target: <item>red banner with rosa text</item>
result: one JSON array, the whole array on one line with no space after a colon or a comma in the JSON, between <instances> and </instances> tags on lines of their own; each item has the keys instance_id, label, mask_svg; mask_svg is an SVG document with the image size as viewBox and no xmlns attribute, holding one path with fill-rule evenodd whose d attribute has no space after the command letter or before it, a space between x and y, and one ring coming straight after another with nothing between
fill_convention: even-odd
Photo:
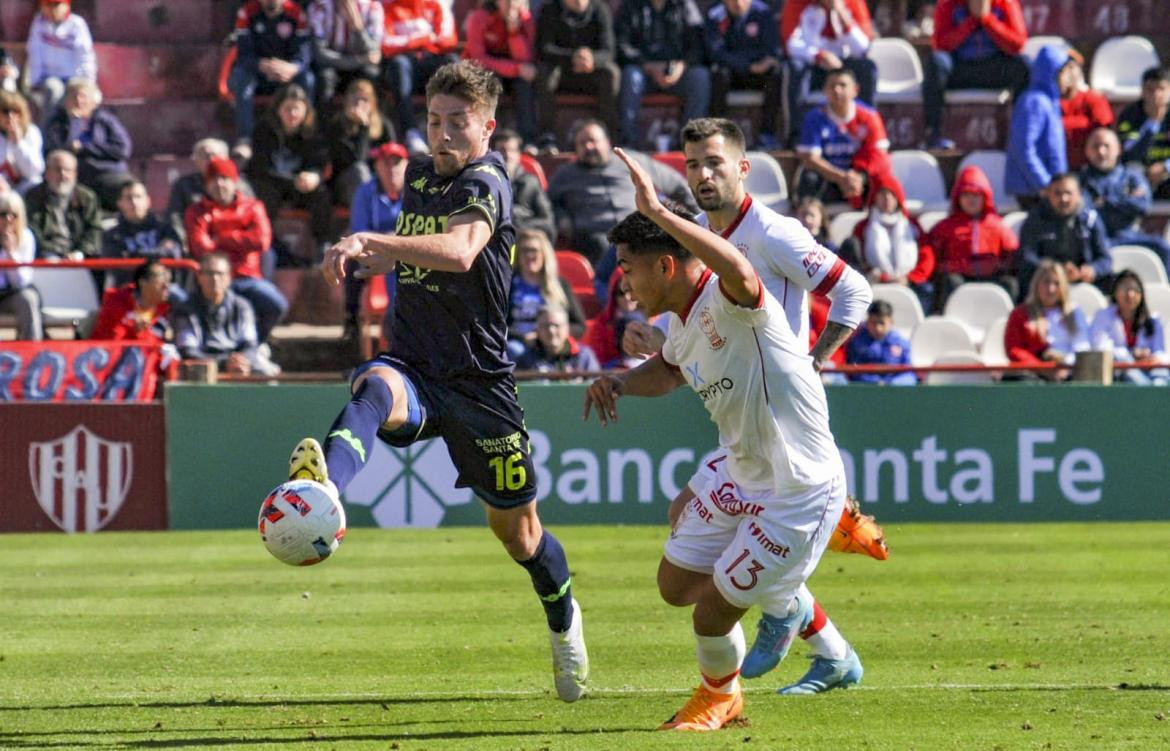
<instances>
[{"instance_id":1,"label":"red banner with rosa text","mask_svg":"<svg viewBox=\"0 0 1170 751\"><path fill-rule=\"evenodd\" d=\"M0 508L0 532L33 531L95 532L102 530L161 530L167 528L166 446L164 408L161 403L106 404L90 402L82 404L56 403L0 404Z\"/></svg>"},{"instance_id":2,"label":"red banner with rosa text","mask_svg":"<svg viewBox=\"0 0 1170 751\"><path fill-rule=\"evenodd\" d=\"M80 340L76 341L44 341L38 342L8 341L0 342L0 402L85 401L131 402L153 400L156 391L161 353L161 346L136 342Z\"/></svg>"}]
</instances>

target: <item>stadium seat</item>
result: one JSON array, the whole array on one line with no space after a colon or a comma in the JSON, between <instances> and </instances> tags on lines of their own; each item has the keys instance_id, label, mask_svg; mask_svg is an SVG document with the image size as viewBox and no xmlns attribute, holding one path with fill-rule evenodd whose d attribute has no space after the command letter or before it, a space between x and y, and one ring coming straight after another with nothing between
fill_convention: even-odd
<instances>
[{"instance_id":1,"label":"stadium seat","mask_svg":"<svg viewBox=\"0 0 1170 751\"><path fill-rule=\"evenodd\" d=\"M904 39L891 37L881 37L873 40L867 55L876 65L878 74L876 98L882 102L921 102L924 77L922 66L917 53L912 45Z\"/></svg>"},{"instance_id":2,"label":"stadium seat","mask_svg":"<svg viewBox=\"0 0 1170 751\"><path fill-rule=\"evenodd\" d=\"M1105 295L1092 284L1083 282L1070 285L1069 290L1070 298L1074 305L1082 310L1087 320L1091 321L1094 315L1100 310L1108 306L1109 302Z\"/></svg>"},{"instance_id":3,"label":"stadium seat","mask_svg":"<svg viewBox=\"0 0 1170 751\"><path fill-rule=\"evenodd\" d=\"M594 271L589 261L581 254L572 250L561 249L555 251L559 275L569 282L574 289L593 285Z\"/></svg>"},{"instance_id":4,"label":"stadium seat","mask_svg":"<svg viewBox=\"0 0 1170 751\"><path fill-rule=\"evenodd\" d=\"M568 281L571 288L581 305L586 318L591 318L599 313L601 307L593 284L594 276L594 271L588 260L577 251L563 249L555 251L559 276Z\"/></svg>"},{"instance_id":5,"label":"stadium seat","mask_svg":"<svg viewBox=\"0 0 1170 751\"><path fill-rule=\"evenodd\" d=\"M962 89L948 90L945 94L945 100L947 104L962 105L968 104L991 105L1004 105L1009 102L1011 94L1010 89Z\"/></svg>"},{"instance_id":6,"label":"stadium seat","mask_svg":"<svg viewBox=\"0 0 1170 751\"><path fill-rule=\"evenodd\" d=\"M1004 181L1006 169L1006 152L997 150L977 150L969 153L961 160L956 170L956 174L961 173L964 168L974 165L979 167L986 175L992 187L994 200L998 211L1004 213L1016 209L1017 205L1015 199L1007 193L1004 187Z\"/></svg>"},{"instance_id":7,"label":"stadium seat","mask_svg":"<svg viewBox=\"0 0 1170 751\"><path fill-rule=\"evenodd\" d=\"M1009 360L1005 345L1005 336L1007 317L1005 316L998 319L988 326L980 351L983 362L988 365L999 365L1008 364Z\"/></svg>"},{"instance_id":8,"label":"stadium seat","mask_svg":"<svg viewBox=\"0 0 1170 751\"><path fill-rule=\"evenodd\" d=\"M989 371L965 371L963 372L931 372L926 375L925 384L932 385L979 384L995 382L995 374ZM944 353L934 361L933 365L985 365L984 361L978 353L964 351L954 351Z\"/></svg>"},{"instance_id":9,"label":"stadium seat","mask_svg":"<svg viewBox=\"0 0 1170 751\"><path fill-rule=\"evenodd\" d=\"M907 200L906 208L913 214L925 210L946 210L950 203L942 173L937 160L929 152L918 150L898 150L890 153L891 166L893 174L903 186Z\"/></svg>"},{"instance_id":10,"label":"stadium seat","mask_svg":"<svg viewBox=\"0 0 1170 751\"><path fill-rule=\"evenodd\" d=\"M788 190L785 175L779 163L768 152L752 150L745 153L752 167L744 185L754 200L758 200L774 210L783 213L788 210Z\"/></svg>"},{"instance_id":11,"label":"stadium seat","mask_svg":"<svg viewBox=\"0 0 1170 751\"><path fill-rule=\"evenodd\" d=\"M685 178L686 174L685 157L684 153L680 151L671 151L667 152L659 152L652 155L653 159L674 169Z\"/></svg>"},{"instance_id":12,"label":"stadium seat","mask_svg":"<svg viewBox=\"0 0 1170 751\"><path fill-rule=\"evenodd\" d=\"M1034 62L1041 49L1046 46L1053 46L1066 51L1073 47L1064 37L1052 35L1041 35L1028 38L1023 48L1022 53L1027 59L1030 65Z\"/></svg>"},{"instance_id":13,"label":"stadium seat","mask_svg":"<svg viewBox=\"0 0 1170 751\"><path fill-rule=\"evenodd\" d=\"M526 153L521 153L520 158L520 165L522 169L536 177L540 184L542 190L547 191L548 187L548 181L543 168L539 161L532 156Z\"/></svg>"},{"instance_id":14,"label":"stadium seat","mask_svg":"<svg viewBox=\"0 0 1170 751\"><path fill-rule=\"evenodd\" d=\"M1141 76L1145 70L1160 65L1159 56L1150 40L1141 36L1111 37L1098 47L1093 57L1089 79L1091 88L1103 93L1112 101L1133 101L1141 96Z\"/></svg>"},{"instance_id":15,"label":"stadium seat","mask_svg":"<svg viewBox=\"0 0 1170 751\"><path fill-rule=\"evenodd\" d=\"M1142 280L1144 284L1155 283L1168 283L1167 272L1162 262L1154 252L1145 247L1133 245L1118 245L1110 249L1110 254L1113 260L1114 273L1127 269L1134 271Z\"/></svg>"},{"instance_id":16,"label":"stadium seat","mask_svg":"<svg viewBox=\"0 0 1170 751\"><path fill-rule=\"evenodd\" d=\"M85 268L56 268L34 267L32 271L32 283L41 295L43 320L46 326L66 326L81 322L99 309L100 303L92 271Z\"/></svg>"},{"instance_id":17,"label":"stadium seat","mask_svg":"<svg viewBox=\"0 0 1170 751\"><path fill-rule=\"evenodd\" d=\"M917 216L917 220L923 231L928 233L941 221L948 216L948 211L940 210L934 210L930 211L925 211Z\"/></svg>"},{"instance_id":18,"label":"stadium seat","mask_svg":"<svg viewBox=\"0 0 1170 751\"><path fill-rule=\"evenodd\" d=\"M974 344L981 344L990 325L1000 318L1009 315L1013 308L1013 302L1005 290L996 284L987 282L967 282L957 287L948 298L944 310L944 317L961 322L967 329Z\"/></svg>"},{"instance_id":19,"label":"stadium seat","mask_svg":"<svg viewBox=\"0 0 1170 751\"><path fill-rule=\"evenodd\" d=\"M1018 238L1023 224L1027 217L1027 212L1016 210L1018 211L1012 211L1003 216L1003 222L1006 227L1010 229Z\"/></svg>"},{"instance_id":20,"label":"stadium seat","mask_svg":"<svg viewBox=\"0 0 1170 751\"><path fill-rule=\"evenodd\" d=\"M1160 316L1164 326L1170 326L1170 285L1158 283L1144 284L1146 306L1149 311Z\"/></svg>"},{"instance_id":21,"label":"stadium seat","mask_svg":"<svg viewBox=\"0 0 1170 751\"><path fill-rule=\"evenodd\" d=\"M828 232L830 240L839 247L843 242L851 236L857 224L866 216L865 212L859 211L845 211L838 214L831 219Z\"/></svg>"},{"instance_id":22,"label":"stadium seat","mask_svg":"<svg viewBox=\"0 0 1170 751\"><path fill-rule=\"evenodd\" d=\"M904 285L879 283L872 285L873 300L883 300L893 306L893 321L892 328L909 339L913 331L924 319L925 315L917 295Z\"/></svg>"},{"instance_id":23,"label":"stadium seat","mask_svg":"<svg viewBox=\"0 0 1170 751\"><path fill-rule=\"evenodd\" d=\"M384 276L379 274L370 278L363 289L359 317L360 344L361 356L367 360L373 357L374 351L374 339L379 340L379 350L385 341L381 331L381 323L389 305L389 298ZM371 333L371 327L376 327L376 333Z\"/></svg>"},{"instance_id":24,"label":"stadium seat","mask_svg":"<svg viewBox=\"0 0 1170 751\"><path fill-rule=\"evenodd\" d=\"M911 337L911 360L914 365L929 365L945 354L960 352L976 353L976 348L969 335L967 329L962 323L943 316L929 316L916 326Z\"/></svg>"}]
</instances>

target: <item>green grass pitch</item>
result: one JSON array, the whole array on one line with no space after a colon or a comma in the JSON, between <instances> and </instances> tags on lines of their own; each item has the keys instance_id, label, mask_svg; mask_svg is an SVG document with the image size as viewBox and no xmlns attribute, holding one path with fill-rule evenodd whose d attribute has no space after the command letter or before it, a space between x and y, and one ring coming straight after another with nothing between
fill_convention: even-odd
<instances>
[{"instance_id":1,"label":"green grass pitch","mask_svg":"<svg viewBox=\"0 0 1170 751\"><path fill-rule=\"evenodd\" d=\"M747 683L746 724L712 734L666 734L652 729L682 704L697 679L688 612L661 604L653 582L663 536L661 528L581 527L556 529L569 554L592 660L592 695L570 706L554 698L543 617L524 571L509 561L487 529L352 531L334 559L314 568L291 569L269 557L254 532L0 536L0 749L824 749L1165 749L1170 741L1170 523L1077 525L906 525L887 527L894 554L886 563L828 552L810 586L863 658L866 672L862 687L813 697L778 697L772 689L799 676L808 664L800 644L773 674ZM744 620L749 642L754 637L754 611Z\"/></svg>"}]
</instances>

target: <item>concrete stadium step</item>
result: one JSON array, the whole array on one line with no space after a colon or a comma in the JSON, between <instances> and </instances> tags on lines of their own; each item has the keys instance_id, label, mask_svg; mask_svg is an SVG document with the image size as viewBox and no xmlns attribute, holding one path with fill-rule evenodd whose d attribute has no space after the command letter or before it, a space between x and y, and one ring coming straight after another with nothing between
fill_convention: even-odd
<instances>
[{"instance_id":1,"label":"concrete stadium step","mask_svg":"<svg viewBox=\"0 0 1170 751\"><path fill-rule=\"evenodd\" d=\"M286 324L276 326L269 341L273 361L280 365L285 373L331 373L343 374L360 364L362 359L356 345L342 340L343 328L339 325L318 326L300 323Z\"/></svg>"},{"instance_id":2,"label":"concrete stadium step","mask_svg":"<svg viewBox=\"0 0 1170 751\"><path fill-rule=\"evenodd\" d=\"M173 97L196 98L214 98L217 94L217 83L222 47L215 43L152 44L142 45L98 43L95 47L98 65L98 82L107 100L144 98L155 100Z\"/></svg>"},{"instance_id":3,"label":"concrete stadium step","mask_svg":"<svg viewBox=\"0 0 1170 751\"><path fill-rule=\"evenodd\" d=\"M189 154L195 142L204 137L216 136L232 142L234 130L231 110L214 98L188 99L177 98L155 99L106 100L108 104L123 122L132 138L135 156L142 158L155 154Z\"/></svg>"},{"instance_id":4,"label":"concrete stadium step","mask_svg":"<svg viewBox=\"0 0 1170 751\"><path fill-rule=\"evenodd\" d=\"M85 16L96 39L103 42L150 43L174 42L178 43L221 42L231 30L238 3L221 0L185 0L181 2L167 2L163 0L93 0L95 8L93 13Z\"/></svg>"}]
</instances>

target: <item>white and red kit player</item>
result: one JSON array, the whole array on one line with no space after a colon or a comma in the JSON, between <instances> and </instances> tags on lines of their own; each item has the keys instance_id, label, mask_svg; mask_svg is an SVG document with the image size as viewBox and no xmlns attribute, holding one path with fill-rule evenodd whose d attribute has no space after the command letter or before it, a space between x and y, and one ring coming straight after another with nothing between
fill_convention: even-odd
<instances>
[{"instance_id":1,"label":"white and red kit player","mask_svg":"<svg viewBox=\"0 0 1170 751\"><path fill-rule=\"evenodd\" d=\"M813 367L818 370L849 337L864 318L873 294L865 279L833 253L819 244L797 219L780 215L748 196L744 182L751 165L746 158L743 133L735 123L727 119L707 118L689 122L682 131L689 186L703 212L698 221L721 235L746 255L767 289L783 307L783 315L797 341L808 342L809 291L828 296L831 302L828 324L812 348ZM744 665L744 677L756 677L770 671L786 654L797 633L807 640L817 657L807 675L781 690L790 693L814 693L857 681L862 673L859 658L806 588L801 591L795 608L787 601L763 602L757 640ZM652 329L632 324L626 333L629 349L642 355L661 350L663 340ZM672 520L693 500L696 488L706 483L706 468L701 468L670 506Z\"/></svg>"},{"instance_id":2,"label":"white and red kit player","mask_svg":"<svg viewBox=\"0 0 1170 751\"><path fill-rule=\"evenodd\" d=\"M631 295L649 315L668 313L669 326L662 354L625 373L603 376L588 387L585 416L596 406L603 425L617 418L616 401L620 396L661 396L685 384L698 395L718 429L722 454L710 462L689 506L675 518L658 572L659 591L668 604L694 605L693 618L702 683L689 702L661 728L707 730L720 728L743 710L739 674L746 648L740 619L752 605L770 602L794 603L825 549L846 501L843 464L830 431L825 393L804 341L794 335L777 300L769 292L747 258L730 243L693 222L681 208L677 214L660 203L645 171L619 151L634 177L639 213L627 217L609 233Z\"/></svg>"}]
</instances>

